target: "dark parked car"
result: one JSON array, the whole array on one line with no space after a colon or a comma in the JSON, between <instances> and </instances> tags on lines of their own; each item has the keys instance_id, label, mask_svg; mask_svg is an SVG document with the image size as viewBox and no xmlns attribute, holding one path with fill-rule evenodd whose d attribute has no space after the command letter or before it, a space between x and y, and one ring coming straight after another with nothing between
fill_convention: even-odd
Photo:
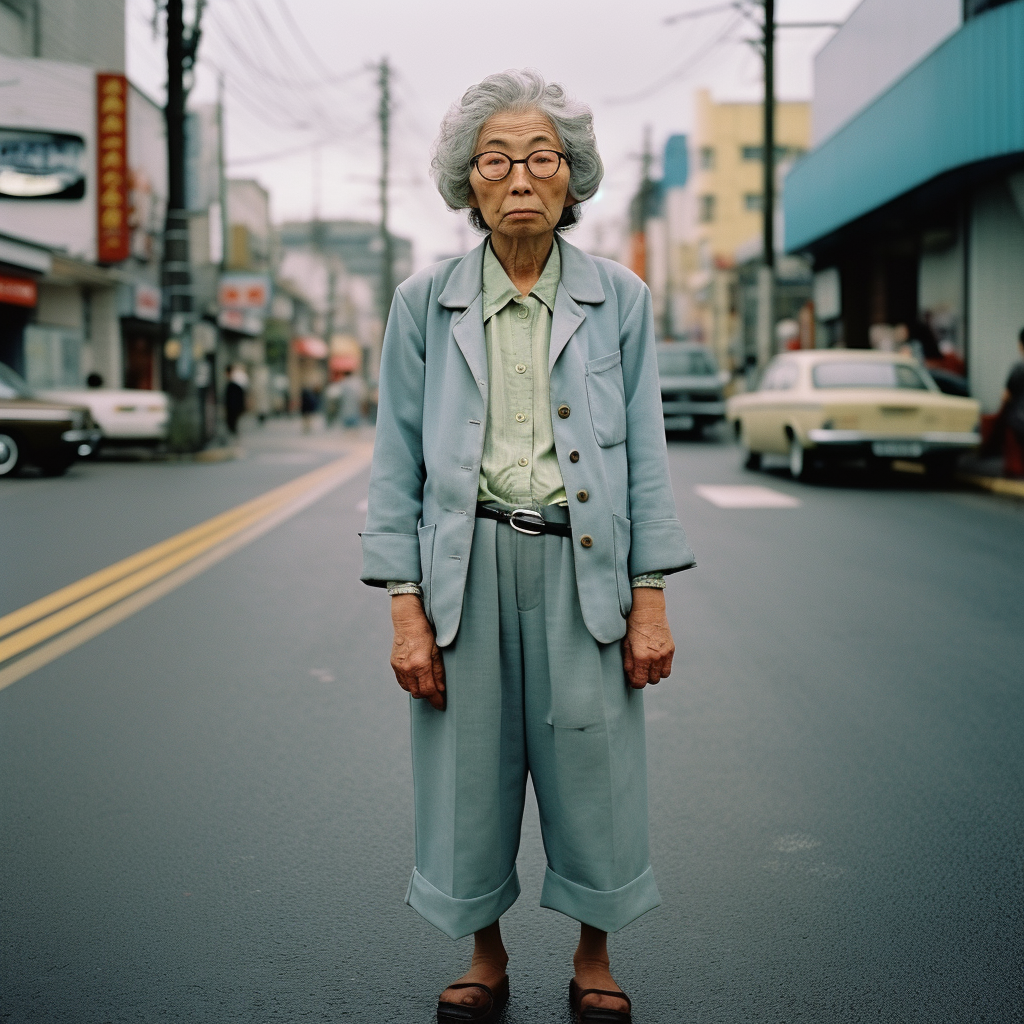
<instances>
[{"instance_id":1,"label":"dark parked car","mask_svg":"<svg viewBox=\"0 0 1024 1024\"><path fill-rule=\"evenodd\" d=\"M0 477L13 474L24 464L36 465L46 475L59 475L65 472L76 458L88 456L99 443L102 435L87 409L36 398L21 377L6 365L0 362Z\"/></svg>"},{"instance_id":2,"label":"dark parked car","mask_svg":"<svg viewBox=\"0 0 1024 1024\"><path fill-rule=\"evenodd\" d=\"M704 345L687 342L665 342L657 344L657 358L666 431L691 431L695 433L724 419L726 408L723 390L729 378L727 374L719 371L713 358Z\"/></svg>"}]
</instances>

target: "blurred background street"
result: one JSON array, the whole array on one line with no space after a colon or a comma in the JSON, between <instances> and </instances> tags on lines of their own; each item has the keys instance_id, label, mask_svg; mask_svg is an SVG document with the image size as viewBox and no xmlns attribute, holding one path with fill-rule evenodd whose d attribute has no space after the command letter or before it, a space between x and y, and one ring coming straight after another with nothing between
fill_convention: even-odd
<instances>
[{"instance_id":1,"label":"blurred background street","mask_svg":"<svg viewBox=\"0 0 1024 1024\"><path fill-rule=\"evenodd\" d=\"M352 5L313 0L0 0L0 1022L432 1021L435 999L467 955L402 905L413 849L407 701L391 674L387 597L358 583L383 331L396 287L416 272L480 244L464 213L448 211L429 178L431 146L444 111L472 84L500 69L534 67L592 107L606 176L566 241L630 268L650 287L673 487L699 566L669 581L669 614L679 649L674 675L647 695L653 862L665 904L612 939L617 973L641 1022L1012 1022L1024 1012L1024 0L653 0L632 10L612 0L520 10L449 0ZM525 894L504 921L513 958L507 1024L564 1019L573 923L536 907L545 861L532 804L519 863Z\"/></svg>"}]
</instances>

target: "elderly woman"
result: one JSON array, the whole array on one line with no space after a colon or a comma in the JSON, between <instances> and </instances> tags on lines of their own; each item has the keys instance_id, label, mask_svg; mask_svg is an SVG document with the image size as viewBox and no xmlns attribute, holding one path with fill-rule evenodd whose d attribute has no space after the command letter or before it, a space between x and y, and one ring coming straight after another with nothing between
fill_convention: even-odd
<instances>
[{"instance_id":1,"label":"elderly woman","mask_svg":"<svg viewBox=\"0 0 1024 1024\"><path fill-rule=\"evenodd\" d=\"M406 899L423 917L453 938L476 935L471 969L440 996L438 1021L493 1021L510 992L499 920L521 892L515 867L528 774L537 799L547 861L541 904L581 922L569 999L580 1021L630 1021L630 1003L611 976L606 937L659 904L649 860L643 688L669 675L675 650L666 616L663 575L694 565L672 498L655 359L651 297L643 282L619 264L585 255L558 234L578 221L581 203L595 194L603 174L589 110L533 71L508 71L472 86L443 119L432 165L435 182L450 209L464 209L488 237L467 255L431 267L402 283L395 295L383 343L377 435L363 545L365 582L389 589L394 632L391 663L400 685L410 693L417 858Z\"/></svg>"}]
</instances>

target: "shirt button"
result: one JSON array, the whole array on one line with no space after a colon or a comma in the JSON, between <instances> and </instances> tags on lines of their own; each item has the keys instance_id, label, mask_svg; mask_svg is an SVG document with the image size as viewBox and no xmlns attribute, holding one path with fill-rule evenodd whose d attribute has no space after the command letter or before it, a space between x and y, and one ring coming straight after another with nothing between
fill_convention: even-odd
<instances>
[{"instance_id":1,"label":"shirt button","mask_svg":"<svg viewBox=\"0 0 1024 1024\"><path fill-rule=\"evenodd\" d=\"M582 547L587 548L592 547L593 543L593 538L589 535L585 534L580 537L580 543Z\"/></svg>"},{"instance_id":2,"label":"shirt button","mask_svg":"<svg viewBox=\"0 0 1024 1024\"><path fill-rule=\"evenodd\" d=\"M572 450L569 454L569 458L570 462L574 463L578 462L580 457L580 453L576 450Z\"/></svg>"},{"instance_id":3,"label":"shirt button","mask_svg":"<svg viewBox=\"0 0 1024 1024\"><path fill-rule=\"evenodd\" d=\"M520 423L524 422L526 419L526 415L523 413L517 413L515 416L516 421Z\"/></svg>"},{"instance_id":4,"label":"shirt button","mask_svg":"<svg viewBox=\"0 0 1024 1024\"><path fill-rule=\"evenodd\" d=\"M527 368L525 364L520 363L515 366L516 372L521 374L526 372Z\"/></svg>"},{"instance_id":5,"label":"shirt button","mask_svg":"<svg viewBox=\"0 0 1024 1024\"><path fill-rule=\"evenodd\" d=\"M525 457L521 457L518 461L519 466L524 467L528 466L529 460Z\"/></svg>"},{"instance_id":6,"label":"shirt button","mask_svg":"<svg viewBox=\"0 0 1024 1024\"><path fill-rule=\"evenodd\" d=\"M557 409L558 416L563 419L570 417L570 407L565 404L561 404Z\"/></svg>"},{"instance_id":7,"label":"shirt button","mask_svg":"<svg viewBox=\"0 0 1024 1024\"><path fill-rule=\"evenodd\" d=\"M589 493L586 489L582 489L577 492L576 498L581 502L586 502L589 498Z\"/></svg>"},{"instance_id":8,"label":"shirt button","mask_svg":"<svg viewBox=\"0 0 1024 1024\"><path fill-rule=\"evenodd\" d=\"M517 312L517 316L521 319L525 319L529 317L530 313L527 307L521 305Z\"/></svg>"}]
</instances>

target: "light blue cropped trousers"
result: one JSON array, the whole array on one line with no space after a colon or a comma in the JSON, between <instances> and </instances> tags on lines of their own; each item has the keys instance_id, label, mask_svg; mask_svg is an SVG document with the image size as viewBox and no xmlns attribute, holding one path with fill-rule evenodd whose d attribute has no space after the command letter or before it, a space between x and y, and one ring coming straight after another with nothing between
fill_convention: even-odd
<instances>
[{"instance_id":1,"label":"light blue cropped trousers","mask_svg":"<svg viewBox=\"0 0 1024 1024\"><path fill-rule=\"evenodd\" d=\"M547 864L540 905L605 931L617 931L661 902L649 862L645 735L642 691L631 689L624 678L620 643L599 644L585 627L577 594L572 540L553 535L527 536L493 520L477 519L460 627L454 642L442 651L446 674L447 708L437 712L424 700L410 701L415 798L416 864L405 901L452 939L465 936L493 923L514 903L520 892L516 864L528 774L536 794Z\"/></svg>"}]
</instances>

